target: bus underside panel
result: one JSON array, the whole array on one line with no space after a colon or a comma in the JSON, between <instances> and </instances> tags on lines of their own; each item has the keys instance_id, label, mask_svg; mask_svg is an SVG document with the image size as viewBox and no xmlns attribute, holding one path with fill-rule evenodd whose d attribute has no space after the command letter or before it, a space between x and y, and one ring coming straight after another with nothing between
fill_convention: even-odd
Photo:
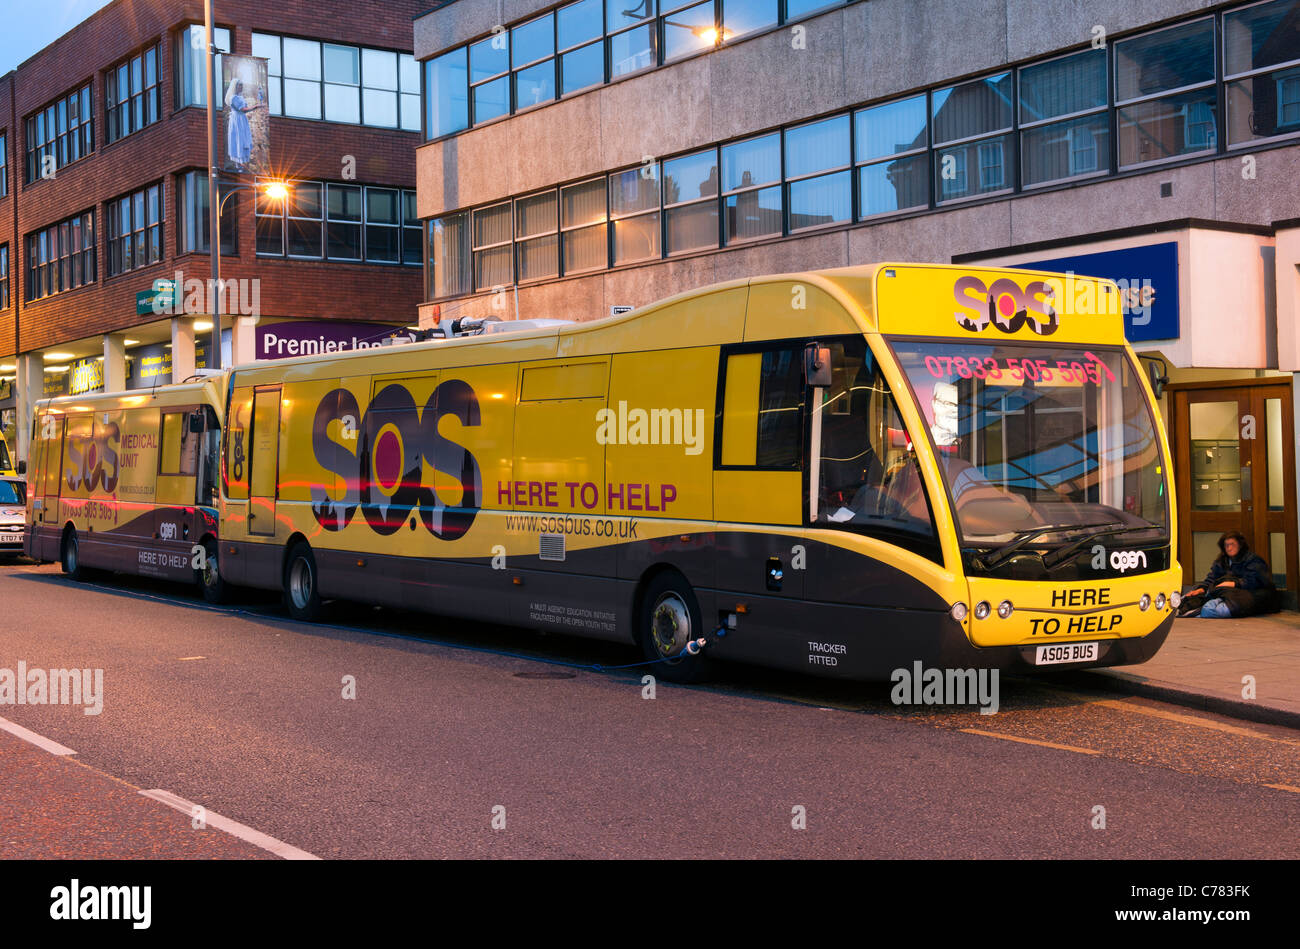
<instances>
[{"instance_id":1,"label":"bus underside panel","mask_svg":"<svg viewBox=\"0 0 1300 949\"><path fill-rule=\"evenodd\" d=\"M88 530L76 518L71 521L76 531L81 562L88 567L189 583L194 577L194 546L204 535L216 532L216 513L214 509L175 506L153 508L125 522L97 530ZM66 518L56 523L31 526L26 553L34 559L52 563L61 558L64 528L70 521ZM172 534L176 539L162 539L162 533Z\"/></svg>"}]
</instances>

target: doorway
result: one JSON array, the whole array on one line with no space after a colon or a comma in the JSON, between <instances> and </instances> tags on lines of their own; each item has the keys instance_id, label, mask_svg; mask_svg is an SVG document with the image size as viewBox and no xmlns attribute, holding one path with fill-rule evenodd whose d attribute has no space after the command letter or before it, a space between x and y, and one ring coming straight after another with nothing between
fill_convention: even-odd
<instances>
[{"instance_id":1,"label":"doorway","mask_svg":"<svg viewBox=\"0 0 1300 949\"><path fill-rule=\"evenodd\" d=\"M1294 609L1300 582L1298 575L1294 422L1291 384L1289 378L1175 385L1169 387L1179 533L1179 559L1188 585L1202 579L1219 553L1216 540L1226 531L1241 531L1254 551L1266 559L1285 604Z\"/></svg>"}]
</instances>

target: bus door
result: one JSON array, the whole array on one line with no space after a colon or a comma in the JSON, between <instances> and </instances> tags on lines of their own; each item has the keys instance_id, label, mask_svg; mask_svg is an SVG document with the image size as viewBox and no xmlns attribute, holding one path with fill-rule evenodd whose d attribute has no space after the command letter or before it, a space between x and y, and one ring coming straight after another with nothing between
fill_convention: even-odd
<instances>
[{"instance_id":1,"label":"bus door","mask_svg":"<svg viewBox=\"0 0 1300 949\"><path fill-rule=\"evenodd\" d=\"M40 450L41 479L34 484L36 495L34 503L34 512L39 514L39 524L57 525L59 520L59 504L60 486L62 482L65 417L61 415L44 415L38 426L38 442Z\"/></svg>"},{"instance_id":2,"label":"bus door","mask_svg":"<svg viewBox=\"0 0 1300 949\"><path fill-rule=\"evenodd\" d=\"M804 344L784 342L727 347L722 351L719 416L721 429L715 438L713 484L718 590L730 593L796 601L805 593L802 555L805 464L805 385L803 372ZM788 608L769 605L768 610L750 605L751 624L779 630L797 607L793 601Z\"/></svg>"},{"instance_id":3,"label":"bus door","mask_svg":"<svg viewBox=\"0 0 1300 949\"><path fill-rule=\"evenodd\" d=\"M248 442L249 468L248 534L262 536L274 536L276 529L275 513L277 492L281 393L280 386L257 388L254 393L251 424Z\"/></svg>"}]
</instances>

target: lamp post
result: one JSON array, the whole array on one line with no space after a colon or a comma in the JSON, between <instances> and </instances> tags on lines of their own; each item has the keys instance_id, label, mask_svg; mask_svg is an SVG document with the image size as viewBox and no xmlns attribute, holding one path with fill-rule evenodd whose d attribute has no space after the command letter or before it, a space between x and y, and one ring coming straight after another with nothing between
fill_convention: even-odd
<instances>
[{"instance_id":1,"label":"lamp post","mask_svg":"<svg viewBox=\"0 0 1300 949\"><path fill-rule=\"evenodd\" d=\"M221 369L220 348L223 310L221 296L223 291L220 273L220 217L226 200L239 190L257 191L259 184L218 178L215 172L210 175L209 208L215 207L215 213L210 214L211 223L210 244L214 290L208 297L214 300L214 311L212 322L212 339L207 360L209 368ZM291 191L284 181L273 180L260 185L267 197L283 203ZM227 187L226 193L213 202L213 195L217 193L221 184Z\"/></svg>"},{"instance_id":2,"label":"lamp post","mask_svg":"<svg viewBox=\"0 0 1300 949\"><path fill-rule=\"evenodd\" d=\"M205 0L204 5L207 58L207 90L209 209L215 209L215 213L210 213L210 245L212 290L208 295L214 302L214 311L212 323L212 339L207 360L209 368L221 369L221 351L220 347L222 326L221 303L219 206L218 197L217 124L215 102L217 89L215 44L212 0Z\"/></svg>"}]
</instances>

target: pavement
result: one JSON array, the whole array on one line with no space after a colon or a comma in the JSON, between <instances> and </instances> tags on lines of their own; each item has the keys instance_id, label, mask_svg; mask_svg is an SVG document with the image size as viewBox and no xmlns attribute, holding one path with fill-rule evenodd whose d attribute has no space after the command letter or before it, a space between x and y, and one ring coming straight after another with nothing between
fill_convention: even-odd
<instances>
[{"instance_id":1,"label":"pavement","mask_svg":"<svg viewBox=\"0 0 1300 949\"><path fill-rule=\"evenodd\" d=\"M1165 644L1151 660L1140 665L1067 674L1061 677L1081 685L1154 699L1257 722L1300 729L1300 612L1286 611L1276 614L1236 619L1177 618Z\"/></svg>"}]
</instances>

